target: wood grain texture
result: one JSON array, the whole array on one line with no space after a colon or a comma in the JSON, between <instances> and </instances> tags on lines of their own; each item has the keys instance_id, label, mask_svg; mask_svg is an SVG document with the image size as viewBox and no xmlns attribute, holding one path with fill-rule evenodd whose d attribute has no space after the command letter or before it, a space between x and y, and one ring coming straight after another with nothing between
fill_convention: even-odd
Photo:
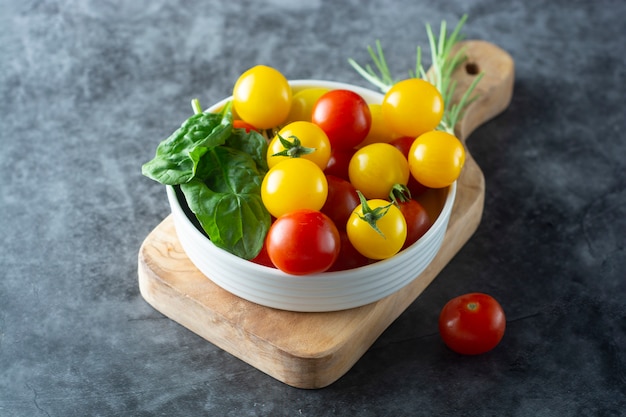
<instances>
[{"instance_id":1,"label":"wood grain texture","mask_svg":"<svg viewBox=\"0 0 626 417\"><path fill-rule=\"evenodd\" d=\"M485 187L483 174L468 151L465 167L459 179L456 198L442 246L434 260L422 274L401 290L377 302L361 307L343 311L316 313L291 312L264 307L237 297L219 287L197 270L185 254L177 238L172 217L168 216L147 236L140 249L138 257L139 288L144 299L160 312L219 347L275 378L291 386L309 389L325 387L345 374L394 320L415 300L467 241L478 227L482 215ZM464 141L475 128L501 112L508 106L512 95L514 72L513 60L507 53L494 45L483 41L465 41L461 46L466 48L470 72L477 68L485 74L476 91L481 97L472 104L456 127L458 136ZM458 83L457 91L464 91L475 75L467 72L466 66L461 66L454 76Z\"/></svg>"}]
</instances>

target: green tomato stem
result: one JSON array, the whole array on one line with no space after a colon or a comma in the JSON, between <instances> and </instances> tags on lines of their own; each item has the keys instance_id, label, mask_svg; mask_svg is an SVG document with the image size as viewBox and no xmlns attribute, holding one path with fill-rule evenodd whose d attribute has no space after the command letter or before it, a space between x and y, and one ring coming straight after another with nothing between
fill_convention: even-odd
<instances>
[{"instance_id":1,"label":"green tomato stem","mask_svg":"<svg viewBox=\"0 0 626 417\"><path fill-rule=\"evenodd\" d=\"M294 135L288 137L294 141L292 142L278 134L277 135L284 149L283 151L274 154L271 156L283 156L287 157L296 158L315 152L317 148L304 147L301 143L300 139Z\"/></svg>"},{"instance_id":2,"label":"green tomato stem","mask_svg":"<svg viewBox=\"0 0 626 417\"><path fill-rule=\"evenodd\" d=\"M410 201L412 197L409 189L406 185L402 184L395 184L392 188L389 194L389 198L397 207L400 203L404 203Z\"/></svg>"},{"instance_id":3,"label":"green tomato stem","mask_svg":"<svg viewBox=\"0 0 626 417\"><path fill-rule=\"evenodd\" d=\"M361 210L364 215L359 215L359 218L367 223L379 234L384 238L386 238L382 231L378 228L377 223L381 218L385 216L392 204L391 202L387 205L379 207L372 209L363 195L358 189L357 192L361 205Z\"/></svg>"}]
</instances>

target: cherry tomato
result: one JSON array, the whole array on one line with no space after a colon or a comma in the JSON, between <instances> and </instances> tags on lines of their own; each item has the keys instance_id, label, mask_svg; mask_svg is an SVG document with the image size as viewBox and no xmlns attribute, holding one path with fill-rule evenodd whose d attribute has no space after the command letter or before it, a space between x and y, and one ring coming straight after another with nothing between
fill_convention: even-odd
<instances>
[{"instance_id":1,"label":"cherry tomato","mask_svg":"<svg viewBox=\"0 0 626 417\"><path fill-rule=\"evenodd\" d=\"M286 213L300 209L321 210L326 200L328 192L328 185L324 172L312 161L301 158L290 158L276 165L267 172L261 185L261 195L262 201L269 213L277 218Z\"/></svg>"},{"instance_id":2,"label":"cherry tomato","mask_svg":"<svg viewBox=\"0 0 626 417\"><path fill-rule=\"evenodd\" d=\"M407 224L407 236L402 249L406 248L414 243L426 233L432 224L428 213L424 207L417 201L412 198L408 187L395 186L390 196L394 204L399 208L403 215Z\"/></svg>"},{"instance_id":3,"label":"cherry tomato","mask_svg":"<svg viewBox=\"0 0 626 417\"><path fill-rule=\"evenodd\" d=\"M320 127L311 122L301 121L297 121L289 124L281 129L275 137L269 143L267 154L267 160L269 168L271 168L280 162L293 157L299 157L310 160L317 164L323 171L326 167L330 158L331 149L330 143L326 134ZM291 148L287 149L279 137L279 135L290 144ZM290 155L275 155L281 153L286 153Z\"/></svg>"},{"instance_id":4,"label":"cherry tomato","mask_svg":"<svg viewBox=\"0 0 626 417\"><path fill-rule=\"evenodd\" d=\"M450 185L458 178L465 162L465 151L463 143L454 136L448 133L441 131L431 131L419 136L413 143L410 149L408 158L410 171L413 177L420 183L431 188L442 188Z\"/></svg>"},{"instance_id":5,"label":"cherry tomato","mask_svg":"<svg viewBox=\"0 0 626 417\"><path fill-rule=\"evenodd\" d=\"M400 150L408 160L408 156L410 148L415 139L415 137L407 136L403 136L396 138L388 143Z\"/></svg>"},{"instance_id":6,"label":"cherry tomato","mask_svg":"<svg viewBox=\"0 0 626 417\"><path fill-rule=\"evenodd\" d=\"M254 126L242 120L236 119L238 120L233 120L233 128L240 128L244 129L248 133L253 130L258 132L259 130Z\"/></svg>"},{"instance_id":7,"label":"cherry tomato","mask_svg":"<svg viewBox=\"0 0 626 417\"><path fill-rule=\"evenodd\" d=\"M333 221L339 230L345 230L347 221L353 211L360 203L357 191L351 183L341 178L330 175L326 175L328 186L328 195L325 203L321 210L325 214Z\"/></svg>"},{"instance_id":8,"label":"cherry tomato","mask_svg":"<svg viewBox=\"0 0 626 417\"><path fill-rule=\"evenodd\" d=\"M336 260L340 250L340 238L338 230L330 219L319 211L305 209L290 212L278 218L269 229L266 239L267 252L273 264L283 272L294 275L303 275L323 272L329 269Z\"/></svg>"},{"instance_id":9,"label":"cherry tomato","mask_svg":"<svg viewBox=\"0 0 626 417\"><path fill-rule=\"evenodd\" d=\"M452 299L442 309L439 319L439 332L445 344L455 352L466 355L482 354L491 350L499 344L505 332L506 320L504 312L500 304L492 296L482 293L469 293Z\"/></svg>"},{"instance_id":10,"label":"cherry tomato","mask_svg":"<svg viewBox=\"0 0 626 417\"><path fill-rule=\"evenodd\" d=\"M273 268L275 268L275 266L272 262L267 252L267 248L265 244L262 247L261 251L259 253L255 258L251 259L251 262L261 265Z\"/></svg>"},{"instance_id":11,"label":"cherry tomato","mask_svg":"<svg viewBox=\"0 0 626 417\"><path fill-rule=\"evenodd\" d=\"M233 105L236 112L243 120L260 129L268 129L279 125L285 120L290 111L292 98L292 90L286 78L276 69L262 65L258 65L244 72L235 83L233 91Z\"/></svg>"},{"instance_id":12,"label":"cherry tomato","mask_svg":"<svg viewBox=\"0 0 626 417\"><path fill-rule=\"evenodd\" d=\"M407 223L407 238L403 247L403 249L409 246L417 241L428 231L432 223L428 214L424 207L420 203L413 199L403 202L399 202L398 206L404 216Z\"/></svg>"},{"instance_id":13,"label":"cherry tomato","mask_svg":"<svg viewBox=\"0 0 626 417\"><path fill-rule=\"evenodd\" d=\"M345 231L340 231L341 248L338 256L336 260L328 270L329 271L341 271L355 268L367 265L373 262L373 261L364 256L353 247Z\"/></svg>"},{"instance_id":14,"label":"cherry tomato","mask_svg":"<svg viewBox=\"0 0 626 417\"><path fill-rule=\"evenodd\" d=\"M374 143L357 150L351 159L349 166L349 174L350 182L369 199L377 198L384 199L388 197L392 187L396 184L401 184L406 185L410 176L408 163L406 159L398 149L387 143Z\"/></svg>"},{"instance_id":15,"label":"cherry tomato","mask_svg":"<svg viewBox=\"0 0 626 417\"><path fill-rule=\"evenodd\" d=\"M311 118L313 107L319 98L329 90L325 88L319 88L306 88L294 94L292 100L291 108L286 120L287 123L297 121L311 121Z\"/></svg>"},{"instance_id":16,"label":"cherry tomato","mask_svg":"<svg viewBox=\"0 0 626 417\"><path fill-rule=\"evenodd\" d=\"M370 110L371 118L371 125L367 137L357 146L362 147L372 143L389 143L393 140L398 137L389 127L383 117L382 112L382 104L373 103L368 105Z\"/></svg>"},{"instance_id":17,"label":"cherry tomato","mask_svg":"<svg viewBox=\"0 0 626 417\"><path fill-rule=\"evenodd\" d=\"M353 148L363 141L369 132L371 124L371 117L370 110L366 101L358 94L349 90L338 89L329 91L320 97L313 107L311 121L320 126L327 134L333 149L347 150Z\"/></svg>"},{"instance_id":18,"label":"cherry tomato","mask_svg":"<svg viewBox=\"0 0 626 417\"><path fill-rule=\"evenodd\" d=\"M406 221L399 208L386 200L378 199L363 201L352 213L346 225L346 231L349 239L355 249L365 257L376 260L386 259L396 254L403 247L407 233Z\"/></svg>"},{"instance_id":19,"label":"cherry tomato","mask_svg":"<svg viewBox=\"0 0 626 417\"><path fill-rule=\"evenodd\" d=\"M331 150L331 155L327 165L325 169L326 174L335 176L349 181L349 164L351 159L355 152L355 149L345 150Z\"/></svg>"},{"instance_id":20,"label":"cherry tomato","mask_svg":"<svg viewBox=\"0 0 626 417\"><path fill-rule=\"evenodd\" d=\"M390 142L390 144L399 149L408 160L409 151L411 146L415 139L415 138L407 136L403 136L395 139ZM413 175L410 175L407 185L407 187L410 191L412 197L414 198L422 194L429 189L425 186L417 181Z\"/></svg>"},{"instance_id":21,"label":"cherry tomato","mask_svg":"<svg viewBox=\"0 0 626 417\"><path fill-rule=\"evenodd\" d=\"M427 81L416 78L411 78L396 83L388 90L383 99L382 106L383 117L390 129L399 135L416 137L437 127L444 115L444 101L436 87Z\"/></svg>"}]
</instances>

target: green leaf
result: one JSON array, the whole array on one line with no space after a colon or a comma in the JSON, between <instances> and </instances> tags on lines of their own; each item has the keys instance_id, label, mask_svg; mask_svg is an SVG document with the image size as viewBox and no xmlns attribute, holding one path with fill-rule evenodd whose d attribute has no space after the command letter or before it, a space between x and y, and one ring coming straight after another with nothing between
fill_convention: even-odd
<instances>
[{"instance_id":1,"label":"green leaf","mask_svg":"<svg viewBox=\"0 0 626 417\"><path fill-rule=\"evenodd\" d=\"M250 155L256 164L257 168L261 174L265 174L268 170L267 159L267 153L268 145L266 140L263 135L253 130L247 132L243 129L234 129L232 133L225 142L225 146L241 151Z\"/></svg>"},{"instance_id":2,"label":"green leaf","mask_svg":"<svg viewBox=\"0 0 626 417\"><path fill-rule=\"evenodd\" d=\"M250 155L242 151L225 146L209 149L201 159L198 170L198 177L187 183L181 185L186 201L213 243L217 246L245 259L253 259L260 251L271 221L270 215L262 203L260 189L263 176L259 171L256 163Z\"/></svg>"},{"instance_id":3,"label":"green leaf","mask_svg":"<svg viewBox=\"0 0 626 417\"><path fill-rule=\"evenodd\" d=\"M208 148L221 145L226 141L232 130L232 115L230 111L223 114L201 113L193 115L188 119L171 135L159 144L154 158L142 166L142 174L162 184L171 185L183 184L194 178L199 160Z\"/></svg>"}]
</instances>

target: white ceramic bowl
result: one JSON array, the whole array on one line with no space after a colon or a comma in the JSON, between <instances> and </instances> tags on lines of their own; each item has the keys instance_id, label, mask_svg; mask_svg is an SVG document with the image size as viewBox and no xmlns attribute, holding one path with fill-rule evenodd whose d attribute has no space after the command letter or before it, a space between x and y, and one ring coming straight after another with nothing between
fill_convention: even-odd
<instances>
[{"instance_id":1,"label":"white ceramic bowl","mask_svg":"<svg viewBox=\"0 0 626 417\"><path fill-rule=\"evenodd\" d=\"M167 193L178 237L188 257L197 268L217 285L242 298L265 306L292 311L310 312L334 311L357 307L377 301L399 290L421 274L434 258L442 243L456 194L456 182L449 187L439 190L432 190L430 213L432 218L436 218L430 229L415 243L392 258L354 269L301 276L295 276L245 260L215 246L188 216L185 202L181 203L174 187L167 185ZM379 103L383 99L381 94L361 87L335 82L311 80L290 81L294 92L307 87L322 87L332 89L349 89L359 93L368 103ZM216 111L223 106L229 97L212 106L208 111Z\"/></svg>"}]
</instances>

